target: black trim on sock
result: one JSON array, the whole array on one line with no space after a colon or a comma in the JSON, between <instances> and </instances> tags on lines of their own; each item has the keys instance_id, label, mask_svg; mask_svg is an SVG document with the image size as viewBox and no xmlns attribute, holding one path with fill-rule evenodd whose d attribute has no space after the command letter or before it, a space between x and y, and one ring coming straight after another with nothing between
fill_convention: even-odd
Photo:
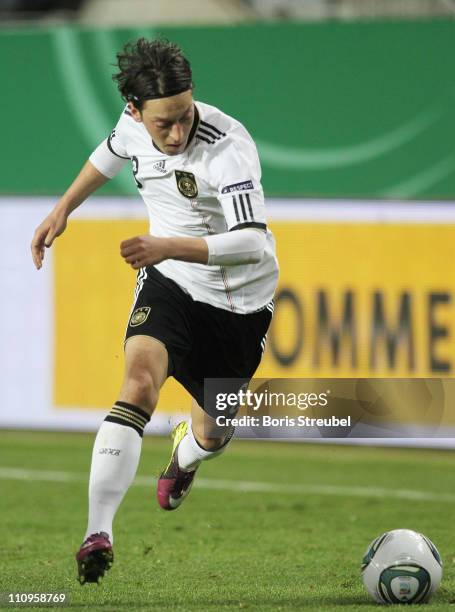
<instances>
[{"instance_id":1,"label":"black trim on sock","mask_svg":"<svg viewBox=\"0 0 455 612\"><path fill-rule=\"evenodd\" d=\"M233 437L235 432L235 428L234 426L230 426L230 433L229 433L227 438L223 444L217 449L215 450L219 450L226 446L231 441Z\"/></svg>"},{"instance_id":2,"label":"black trim on sock","mask_svg":"<svg viewBox=\"0 0 455 612\"><path fill-rule=\"evenodd\" d=\"M206 452L210 453L213 452L217 452L221 449L225 447L231 440L235 432L235 428L234 426L230 426L230 431L227 438L226 439L221 445L213 449L207 449L200 444L193 432L193 437L196 443L199 447L200 448Z\"/></svg>"},{"instance_id":3,"label":"black trim on sock","mask_svg":"<svg viewBox=\"0 0 455 612\"><path fill-rule=\"evenodd\" d=\"M140 415L145 418L147 422L150 421L151 417L147 412L137 406L131 404L123 401L117 401L116 400L115 405L130 409L134 412L136 412Z\"/></svg>"},{"instance_id":4,"label":"black trim on sock","mask_svg":"<svg viewBox=\"0 0 455 612\"><path fill-rule=\"evenodd\" d=\"M109 415L104 419L106 422L110 422L129 427L135 430L142 439L143 436L143 429L131 423L126 422L123 420Z\"/></svg>"},{"instance_id":5,"label":"black trim on sock","mask_svg":"<svg viewBox=\"0 0 455 612\"><path fill-rule=\"evenodd\" d=\"M118 400L111 410L111 412L106 416L105 421L110 422L129 427L135 430L141 438L143 436L143 432L146 425L150 420L150 415L140 408L134 405Z\"/></svg>"}]
</instances>

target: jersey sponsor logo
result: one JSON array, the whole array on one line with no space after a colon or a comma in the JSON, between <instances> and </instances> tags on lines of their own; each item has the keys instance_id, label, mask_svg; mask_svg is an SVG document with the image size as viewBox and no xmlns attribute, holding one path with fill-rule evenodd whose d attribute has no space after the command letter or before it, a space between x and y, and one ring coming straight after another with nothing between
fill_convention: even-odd
<instances>
[{"instance_id":1,"label":"jersey sponsor logo","mask_svg":"<svg viewBox=\"0 0 455 612\"><path fill-rule=\"evenodd\" d=\"M196 180L194 174L187 172L176 170L175 173L177 185L179 191L184 197L192 199L196 198L198 195L198 190Z\"/></svg>"},{"instance_id":2,"label":"jersey sponsor logo","mask_svg":"<svg viewBox=\"0 0 455 612\"><path fill-rule=\"evenodd\" d=\"M250 179L246 181L230 185L223 187L221 192L222 194L226 194L231 193L237 191L243 191L247 190L254 189L253 183Z\"/></svg>"},{"instance_id":3,"label":"jersey sponsor logo","mask_svg":"<svg viewBox=\"0 0 455 612\"><path fill-rule=\"evenodd\" d=\"M135 310L132 315L130 321L130 326L133 327L138 326L144 323L147 319L149 315L151 308L147 306L148 307L141 307Z\"/></svg>"},{"instance_id":4,"label":"jersey sponsor logo","mask_svg":"<svg viewBox=\"0 0 455 612\"><path fill-rule=\"evenodd\" d=\"M166 161L167 160L161 160L157 162L152 166L154 170L155 170L162 173L166 173L166 167L165 169Z\"/></svg>"}]
</instances>

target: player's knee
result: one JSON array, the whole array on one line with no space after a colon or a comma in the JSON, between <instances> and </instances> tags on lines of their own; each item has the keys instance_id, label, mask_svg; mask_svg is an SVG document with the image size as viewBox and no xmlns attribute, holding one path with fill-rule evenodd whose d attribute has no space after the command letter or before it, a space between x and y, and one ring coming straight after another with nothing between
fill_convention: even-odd
<instances>
[{"instance_id":1,"label":"player's knee","mask_svg":"<svg viewBox=\"0 0 455 612\"><path fill-rule=\"evenodd\" d=\"M155 384L151 373L146 370L139 370L130 374L127 378L125 382L124 388L132 403L142 408L151 414L154 410L158 401L159 394L159 390Z\"/></svg>"}]
</instances>

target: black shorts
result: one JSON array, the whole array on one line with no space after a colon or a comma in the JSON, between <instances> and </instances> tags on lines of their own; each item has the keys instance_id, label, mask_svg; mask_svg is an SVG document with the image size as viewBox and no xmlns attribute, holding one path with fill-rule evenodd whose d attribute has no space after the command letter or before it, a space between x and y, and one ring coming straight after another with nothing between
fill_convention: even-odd
<instances>
[{"instance_id":1,"label":"black shorts","mask_svg":"<svg viewBox=\"0 0 455 612\"><path fill-rule=\"evenodd\" d=\"M265 338L272 318L273 304L251 314L238 314L195 300L176 283L151 266L140 270L137 278L136 297L126 332L126 339L136 335L147 335L159 340L166 346L169 357L168 374L176 379L187 390L200 406L204 408L204 378L226 378L251 379L259 365L265 345Z\"/></svg>"}]
</instances>

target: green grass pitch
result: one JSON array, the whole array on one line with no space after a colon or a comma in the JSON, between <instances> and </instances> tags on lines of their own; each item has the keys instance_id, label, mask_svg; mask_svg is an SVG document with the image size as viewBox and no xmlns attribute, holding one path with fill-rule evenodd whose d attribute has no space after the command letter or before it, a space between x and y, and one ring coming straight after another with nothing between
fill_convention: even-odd
<instances>
[{"instance_id":1,"label":"green grass pitch","mask_svg":"<svg viewBox=\"0 0 455 612\"><path fill-rule=\"evenodd\" d=\"M1 550L0 592L65 592L70 595L72 608L99 611L143 610L210 611L247 609L252 611L307 610L379 610L363 590L359 571L362 555L371 540L384 531L401 527L422 531L436 543L445 562L442 586L425 611L450 609L455 603L455 529L454 525L455 481L454 454L447 451L366 448L301 444L234 441L224 456L202 466L193 492L176 512L162 512L155 502L155 487L146 483L167 462L171 440L145 437L138 479L124 500L115 522L115 563L101 586L76 583L74 555L81 542L86 522L86 493L93 436L80 434L0 432Z\"/></svg>"}]
</instances>

